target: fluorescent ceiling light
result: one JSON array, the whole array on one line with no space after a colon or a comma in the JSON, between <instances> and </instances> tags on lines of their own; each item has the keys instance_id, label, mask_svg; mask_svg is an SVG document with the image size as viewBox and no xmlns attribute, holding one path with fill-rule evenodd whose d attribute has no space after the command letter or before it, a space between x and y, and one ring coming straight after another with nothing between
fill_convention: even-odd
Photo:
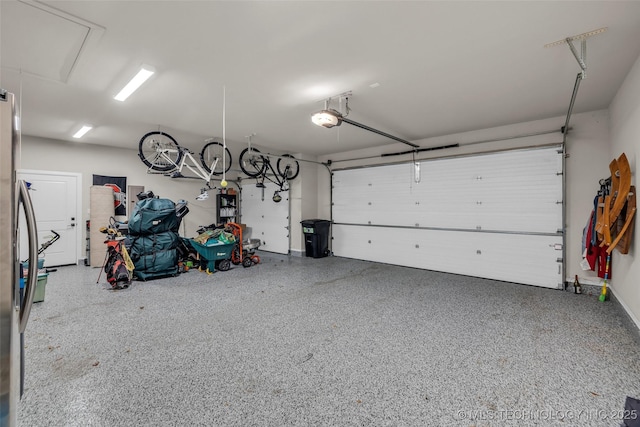
<instances>
[{"instance_id":1,"label":"fluorescent ceiling light","mask_svg":"<svg viewBox=\"0 0 640 427\"><path fill-rule=\"evenodd\" d=\"M89 125L84 125L72 136L75 138L80 138L93 128L93 126Z\"/></svg>"},{"instance_id":2,"label":"fluorescent ceiling light","mask_svg":"<svg viewBox=\"0 0 640 427\"><path fill-rule=\"evenodd\" d=\"M314 124L328 128L339 126L342 122L342 116L338 111L325 109L315 113L311 116L311 120Z\"/></svg>"},{"instance_id":3,"label":"fluorescent ceiling light","mask_svg":"<svg viewBox=\"0 0 640 427\"><path fill-rule=\"evenodd\" d=\"M133 79L113 98L119 101L124 101L148 79L156 72L151 67L147 66L143 66Z\"/></svg>"}]
</instances>

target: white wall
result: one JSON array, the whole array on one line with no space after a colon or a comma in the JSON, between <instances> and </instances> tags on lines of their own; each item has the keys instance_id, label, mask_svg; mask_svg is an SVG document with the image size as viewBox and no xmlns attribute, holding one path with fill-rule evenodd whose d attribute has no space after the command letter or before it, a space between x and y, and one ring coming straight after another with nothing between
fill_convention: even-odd
<instances>
[{"instance_id":1,"label":"white wall","mask_svg":"<svg viewBox=\"0 0 640 427\"><path fill-rule=\"evenodd\" d=\"M82 174L82 229L85 230L84 224L89 218L88 212L90 199L89 194L93 174L113 176L126 176L128 185L141 185L162 198L170 199L176 202L181 199L188 200L190 212L183 220L180 234L189 237L195 236L195 230L201 225L207 225L216 222L215 201L215 191L209 191L210 199L203 201L194 200L204 185L204 180L174 179L158 174L147 174L147 167L139 160L137 150L117 148L38 138L22 135L21 169L28 169L50 171L76 172ZM228 187L236 187L231 182ZM235 178L235 174L231 174L230 178ZM107 224L96 224L96 226L102 226ZM83 247L79 253L84 253ZM134 198L136 195L127 195Z\"/></svg>"},{"instance_id":2,"label":"white wall","mask_svg":"<svg viewBox=\"0 0 640 427\"><path fill-rule=\"evenodd\" d=\"M316 181L319 176L324 176L325 180L329 181L329 174L325 167L306 161L299 161L300 172L297 178L291 182L291 213L290 246L291 254L296 255L301 255L305 252L304 239L300 222L306 219L313 219L317 217L317 202ZM312 161L316 161L315 157L299 153L294 156L300 159ZM322 170L319 169L324 169L324 175Z\"/></svg>"},{"instance_id":3,"label":"white wall","mask_svg":"<svg viewBox=\"0 0 640 427\"><path fill-rule=\"evenodd\" d=\"M567 151L569 155L566 166L567 224L567 249L566 280L572 279L577 273L586 282L600 282L595 272L580 269L582 232L593 206L593 198L599 187L599 179L609 177L609 119L607 110L572 115L570 125L571 129L567 139ZM566 116L553 118L451 135L430 138L414 142L423 147L445 145L456 143L464 144L552 130L558 131L547 135L479 144L464 145L460 147L421 153L416 158L420 159L510 148L545 143L558 143L562 141L562 135L559 131L564 124ZM399 143L391 143L384 146L321 157L317 160L325 162L331 158L333 170L341 168L412 160L410 155L379 157L383 153L395 153L410 150L409 146ZM326 180L318 179L318 215L322 218L329 218L330 214L329 186ZM366 158L362 160L343 161L356 158Z\"/></svg>"},{"instance_id":4,"label":"white wall","mask_svg":"<svg viewBox=\"0 0 640 427\"><path fill-rule=\"evenodd\" d=\"M22 135L21 169L27 169L51 171L73 172L82 174L82 224L89 219L88 209L90 200L89 193L93 174L113 176L127 176L127 185L141 185L163 198L171 199L175 202L181 199L188 201L190 212L183 220L180 233L184 237L195 237L198 226L211 224L216 221L215 200L216 190L209 190L209 200L199 201L195 199L204 185L204 181L197 179L172 179L161 174L148 174L146 166L139 160L137 149L124 149L57 140L52 140ZM300 162L300 175L290 183L291 213L291 251L298 254L305 250L300 225L301 220L316 216L316 207L315 182L317 178L316 165L308 162ZM239 188L232 181L242 177L245 184L254 182L240 171L238 162L240 151L246 147L242 143L229 147L232 157L232 169L227 173L228 188ZM315 161L314 157L296 155L297 157ZM219 186L219 179L212 181L212 186ZM328 173L325 169L324 178L328 182ZM84 253L84 248L79 248L80 253ZM269 151L260 147L263 153ZM194 155L198 161L199 153ZM83 234L86 228L82 226ZM303 201L302 194L306 195Z\"/></svg>"},{"instance_id":5,"label":"white wall","mask_svg":"<svg viewBox=\"0 0 640 427\"><path fill-rule=\"evenodd\" d=\"M629 160L632 173L632 184L637 186L636 175L636 167L638 163L638 148L640 144L640 56L630 71L610 106L610 131L612 143L609 158L617 157L624 152ZM636 323L640 328L640 290L639 286L640 270L640 262L636 256L640 241L638 229L638 220L636 217L636 224L633 241L628 255L622 255L615 251L613 253L614 266L612 288L615 295Z\"/></svg>"},{"instance_id":6,"label":"white wall","mask_svg":"<svg viewBox=\"0 0 640 427\"><path fill-rule=\"evenodd\" d=\"M182 235L193 236L198 226L215 222L215 198L200 202L194 200L203 184L198 180L177 180L159 175L150 175L137 156L137 149L123 149L23 136L21 168L26 169L75 172L83 174L83 221L88 219L89 191L93 174L127 176L129 185L142 185L164 198L175 200L184 199L189 202L190 212L184 219ZM613 157L609 145L609 119L607 110L575 114L571 121L572 131L568 134L567 151L570 156L567 161L567 280L577 274L582 278L597 280L595 273L582 271L580 267L582 230L588 218L599 179L608 176L609 159ZM327 168L307 162L300 162L301 175L291 182L291 249L294 254L304 252L304 242L299 222L303 219L314 218L330 219L330 182ZM564 123L564 116L548 119L416 141L421 146L434 146L456 142L464 144L471 142L550 130L559 130ZM410 156L379 157L381 153L405 152L409 147L399 142L379 147L321 157L316 160L323 162L333 160L332 169L363 165L410 160ZM561 142L563 134L557 132L547 135L485 144L469 145L452 149L422 153L420 158L435 157L534 144ZM624 263L615 266L613 285L619 280L623 281ZM635 166L635 151L631 151L634 138L629 138L629 147L625 150ZM627 118L627 126L633 126L633 118L638 121L638 110L636 105L635 116ZM232 151L234 158L232 170L238 169L237 153L240 149ZM355 157L374 157L365 160L341 162ZM618 132L618 139L628 138ZM230 178L235 178L238 173L230 173ZM633 306L640 306L640 301L636 300Z\"/></svg>"}]
</instances>

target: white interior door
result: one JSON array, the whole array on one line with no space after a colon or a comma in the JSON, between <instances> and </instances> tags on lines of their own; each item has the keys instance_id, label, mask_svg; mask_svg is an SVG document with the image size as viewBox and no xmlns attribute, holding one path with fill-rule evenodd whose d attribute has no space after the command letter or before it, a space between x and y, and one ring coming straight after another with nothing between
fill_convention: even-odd
<instances>
[{"instance_id":1,"label":"white interior door","mask_svg":"<svg viewBox=\"0 0 640 427\"><path fill-rule=\"evenodd\" d=\"M265 183L265 188L259 188L252 182L241 185L241 222L247 226L250 231L250 237L260 239L261 243L260 250L284 254L288 254L290 249L289 229L290 225L289 204L289 191L281 192L282 201L274 202L272 198L275 191L279 189L275 184L269 182Z\"/></svg>"},{"instance_id":2,"label":"white interior door","mask_svg":"<svg viewBox=\"0 0 640 427\"><path fill-rule=\"evenodd\" d=\"M463 157L436 159L419 162L419 175L413 163L398 164L334 171L333 188L333 251L335 255L555 288L562 286L562 156L558 146L508 151Z\"/></svg>"},{"instance_id":3,"label":"white interior door","mask_svg":"<svg viewBox=\"0 0 640 427\"><path fill-rule=\"evenodd\" d=\"M45 258L45 266L54 266L74 264L78 263L79 245L81 238L81 221L78 210L80 204L78 190L80 178L79 174L73 174L60 172L18 171L18 178L31 183L30 195L35 212L39 246L51 240L54 236L52 230L60 234L60 238L45 250L40 256ZM25 233L20 233L21 260L28 258L27 250L28 246ZM27 227L21 214L20 223L20 229L23 230Z\"/></svg>"}]
</instances>

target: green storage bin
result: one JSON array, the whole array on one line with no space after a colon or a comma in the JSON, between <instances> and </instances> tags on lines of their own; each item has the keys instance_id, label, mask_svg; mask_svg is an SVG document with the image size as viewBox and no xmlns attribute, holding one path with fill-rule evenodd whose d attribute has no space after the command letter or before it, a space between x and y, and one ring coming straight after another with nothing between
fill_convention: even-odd
<instances>
[{"instance_id":1,"label":"green storage bin","mask_svg":"<svg viewBox=\"0 0 640 427\"><path fill-rule=\"evenodd\" d=\"M44 301L45 295L45 291L48 277L48 273L42 273L38 275L37 283L36 287L33 302L40 302Z\"/></svg>"}]
</instances>

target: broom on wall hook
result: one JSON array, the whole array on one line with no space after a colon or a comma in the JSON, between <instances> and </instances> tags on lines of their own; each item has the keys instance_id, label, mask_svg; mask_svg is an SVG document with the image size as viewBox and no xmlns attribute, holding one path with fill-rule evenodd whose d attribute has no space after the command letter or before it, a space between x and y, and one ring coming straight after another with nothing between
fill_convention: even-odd
<instances>
[{"instance_id":1,"label":"broom on wall hook","mask_svg":"<svg viewBox=\"0 0 640 427\"><path fill-rule=\"evenodd\" d=\"M599 301L602 302L606 301L608 298L608 291L607 287L610 265L611 257L611 253L608 253L606 259L605 271L603 284L600 296L599 297Z\"/></svg>"}]
</instances>

